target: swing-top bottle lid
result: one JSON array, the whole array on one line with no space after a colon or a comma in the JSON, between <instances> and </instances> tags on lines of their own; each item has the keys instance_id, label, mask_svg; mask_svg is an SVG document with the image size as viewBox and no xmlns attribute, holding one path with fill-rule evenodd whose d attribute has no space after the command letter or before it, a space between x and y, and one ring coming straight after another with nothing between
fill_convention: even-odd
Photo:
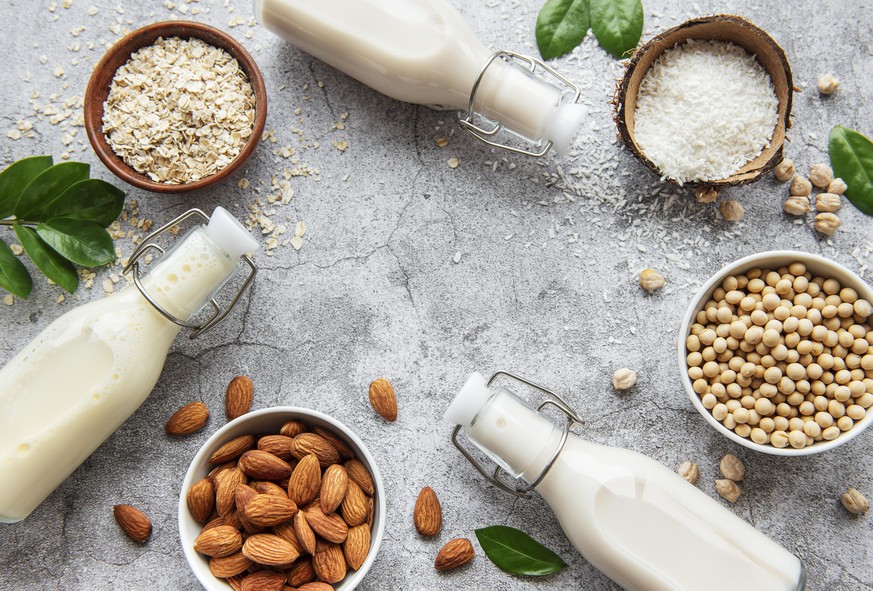
<instances>
[{"instance_id":1,"label":"swing-top bottle lid","mask_svg":"<svg viewBox=\"0 0 873 591\"><path fill-rule=\"evenodd\" d=\"M241 222L221 206L215 208L208 222L207 230L211 238L217 242L231 257L236 258L258 249L258 244Z\"/></svg>"},{"instance_id":2,"label":"swing-top bottle lid","mask_svg":"<svg viewBox=\"0 0 873 591\"><path fill-rule=\"evenodd\" d=\"M470 424L489 398L489 389L485 379L479 372L474 372L469 377L446 411L444 417L452 423L465 426Z\"/></svg>"}]
</instances>

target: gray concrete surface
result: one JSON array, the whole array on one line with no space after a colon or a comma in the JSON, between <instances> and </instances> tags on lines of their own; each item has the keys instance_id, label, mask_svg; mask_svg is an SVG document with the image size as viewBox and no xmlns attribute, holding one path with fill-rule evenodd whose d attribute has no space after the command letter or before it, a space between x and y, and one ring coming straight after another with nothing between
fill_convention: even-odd
<instances>
[{"instance_id":1,"label":"gray concrete surface","mask_svg":"<svg viewBox=\"0 0 873 591\"><path fill-rule=\"evenodd\" d=\"M193 205L208 210L222 204L241 218L284 169L307 165L311 175L291 177L292 202L274 207L273 221L290 228L273 253L256 255L261 272L251 292L220 328L200 340L177 339L161 378L147 402L26 521L0 527L0 589L198 589L180 550L175 515L182 475L201 443L223 423L223 389L233 374L249 374L256 384L256 409L285 403L316 408L352 426L373 452L385 477L388 519L384 544L362 589L618 589L574 551L543 500L519 501L487 485L451 446L442 411L469 372L509 369L549 385L567 398L588 421L580 433L591 440L638 450L672 467L689 458L701 466L700 488L713 497L718 460L726 451L739 455L749 467L743 496L731 509L805 560L810 590L851 591L873 588L873 520L846 514L837 498L851 484L873 498L873 434L867 433L830 454L787 460L742 449L711 430L691 407L682 388L673 346L681 315L697 287L717 269L740 256L778 247L821 253L873 280L871 221L849 205L839 212L845 226L830 241L781 214L786 188L770 178L723 194L744 204L746 217L736 225L723 222L714 206L696 204L687 192L662 184L617 145L608 102L622 67L588 38L579 50L554 65L584 88L583 99L593 114L572 155L539 161L492 151L457 129L453 115L389 100L246 22L252 8L243 0L161 3L74 0L70 8L42 1L8 0L0 6L2 69L0 73L0 163L42 152L92 162L94 176L114 180L89 149L83 129L72 124L80 110L56 125L33 109L82 95L92 67L109 43L126 30L168 18L190 18L216 25L244 41L264 70L270 101L268 124L278 142L264 142L236 178L215 190L175 197L127 191L140 205L139 216L163 223ZM827 134L836 123L873 133L873 22L871 2L790 2L646 0L645 38L693 16L723 12L744 15L771 33L787 52L798 88L788 153L802 168L827 158ZM438 575L431 563L442 542L494 523L520 527L559 553L570 567L542 580L504 574L480 554L462 571ZM31 299L0 306L0 361L6 361L52 320L79 303L103 296L102 281L120 270L99 269L93 286L55 304L61 290L38 279ZM454 0L480 37L490 46L532 53L538 1ZM410 519L417 491L426 483L437 491L444 507L444 528L438 539L421 539ZM213 413L206 430L182 440L165 437L162 426L174 409L196 398ZM146 546L135 545L121 535L110 514L115 503L137 504L154 519L154 535ZM401 414L395 425L382 422L367 405L366 385L380 375L393 380ZM637 272L650 265L663 271L668 287L650 298L636 286ZM609 377L621 365L639 371L639 385L626 395L615 395ZM814 89L816 78L829 71L843 82L837 95L823 100ZM309 227L300 251L284 244L300 219ZM33 138L8 139L20 118L33 123ZM283 145L296 148L297 165L278 154ZM117 241L126 257L134 245L125 239ZM438 137L450 137L448 147L435 147ZM236 185L244 177L253 185L246 191Z\"/></svg>"}]
</instances>

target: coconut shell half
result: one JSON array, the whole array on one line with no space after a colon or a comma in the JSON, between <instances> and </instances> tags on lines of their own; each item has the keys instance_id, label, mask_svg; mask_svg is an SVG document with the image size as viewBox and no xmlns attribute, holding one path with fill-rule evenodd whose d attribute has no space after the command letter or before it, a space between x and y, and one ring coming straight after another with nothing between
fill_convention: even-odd
<instances>
[{"instance_id":1,"label":"coconut shell half","mask_svg":"<svg viewBox=\"0 0 873 591\"><path fill-rule=\"evenodd\" d=\"M755 56L757 60L768 73L772 81L778 101L778 117L772 139L759 156L749 162L727 178L695 183L686 183L687 186L716 186L739 185L753 182L773 169L783 158L783 146L787 130L790 126L793 88L792 72L783 49L763 30L741 17L732 15L716 15L687 21L656 36L638 49L631 58L623 78L618 85L615 100L615 117L620 137L624 143L639 160L659 176L664 175L645 154L635 139L634 131L636 102L641 82L655 60L666 50L689 39L722 41L736 44Z\"/></svg>"}]
</instances>

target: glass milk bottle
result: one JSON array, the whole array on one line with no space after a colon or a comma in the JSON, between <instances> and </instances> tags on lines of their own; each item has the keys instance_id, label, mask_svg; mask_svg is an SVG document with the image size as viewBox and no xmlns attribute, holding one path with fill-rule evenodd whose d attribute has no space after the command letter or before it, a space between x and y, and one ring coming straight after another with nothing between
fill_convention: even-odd
<instances>
[{"instance_id":1,"label":"glass milk bottle","mask_svg":"<svg viewBox=\"0 0 873 591\"><path fill-rule=\"evenodd\" d=\"M210 219L196 209L182 215L151 235L131 257L136 283L108 297L82 305L57 318L0 371L0 522L18 522L26 517L141 405L154 386L162 370L169 347L183 325L193 327L189 320L210 302L217 312L199 331L208 330L224 317L230 308L221 313L212 298L245 261L251 269L244 290L255 272L251 259L243 254L257 249L257 243L243 226L224 209L217 208ZM137 258L150 249L161 250L151 242L154 236L194 214L210 222L207 226L197 225L160 258L149 272L140 274Z\"/></svg>"},{"instance_id":2,"label":"glass milk bottle","mask_svg":"<svg viewBox=\"0 0 873 591\"><path fill-rule=\"evenodd\" d=\"M559 397L540 387L500 371L487 382L478 372L470 377L445 414L447 419L458 425L453 434L455 444L486 478L505 490L523 497L534 487L553 509L570 541L587 560L628 591L800 591L805 587L805 570L799 559L677 474L642 454L589 442L568 432L577 415ZM491 384L501 374L518 380L553 397L538 408L551 403L569 417L565 426L559 426L508 390ZM503 480L486 472L458 442L459 431L507 472L529 484L514 489Z\"/></svg>"},{"instance_id":3,"label":"glass milk bottle","mask_svg":"<svg viewBox=\"0 0 873 591\"><path fill-rule=\"evenodd\" d=\"M312 55L382 93L401 101L463 111L462 127L490 145L541 157L552 147L562 154L569 146L586 113L585 108L577 103L579 88L537 59L507 51L490 52L477 38L458 12L444 0L254 0L254 14L264 27ZM521 144L521 148L501 142L510 135Z\"/></svg>"}]
</instances>

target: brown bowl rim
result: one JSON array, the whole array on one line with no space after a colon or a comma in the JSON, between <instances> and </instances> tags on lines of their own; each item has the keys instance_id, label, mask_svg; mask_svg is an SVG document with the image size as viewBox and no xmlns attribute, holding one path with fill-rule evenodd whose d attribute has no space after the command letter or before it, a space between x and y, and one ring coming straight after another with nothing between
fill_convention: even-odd
<instances>
[{"instance_id":1,"label":"brown bowl rim","mask_svg":"<svg viewBox=\"0 0 873 591\"><path fill-rule=\"evenodd\" d=\"M691 19L656 35L636 50L627 65L624 75L618 82L613 102L615 109L615 118L620 138L639 161L660 177L675 185L693 188L700 187L738 186L754 182L769 172L783 160L783 153L785 136L791 125L791 117L794 87L791 68L783 49L767 32L741 16L726 14L719 14ZM632 137L626 122L626 100L630 81L639 62L648 50L671 35L714 21L729 23L749 30L758 36L771 49L782 64L786 78L787 89L784 114L781 121L778 118L773 131L783 128L782 137L772 156L762 165L755 170L737 171L723 179L681 183L670 177L665 177L662 171L645 154Z\"/></svg>"},{"instance_id":2,"label":"brown bowl rim","mask_svg":"<svg viewBox=\"0 0 873 591\"><path fill-rule=\"evenodd\" d=\"M256 62L241 43L228 34L214 27L202 23L181 20L156 22L134 30L113 44L94 67L84 95L84 116L86 133L95 152L104 165L119 178L130 185L153 192L169 194L187 192L205 188L220 182L232 174L256 149L264 130L267 110L267 96L263 76ZM223 49L236 59L251 83L256 98L255 115L252 133L240 152L226 167L214 174L194 182L171 184L156 182L132 168L116 155L106 140L102 127L104 105L112 79L120 66L126 63L132 53L154 42L159 37L179 37L185 39L198 38L211 45Z\"/></svg>"}]
</instances>

